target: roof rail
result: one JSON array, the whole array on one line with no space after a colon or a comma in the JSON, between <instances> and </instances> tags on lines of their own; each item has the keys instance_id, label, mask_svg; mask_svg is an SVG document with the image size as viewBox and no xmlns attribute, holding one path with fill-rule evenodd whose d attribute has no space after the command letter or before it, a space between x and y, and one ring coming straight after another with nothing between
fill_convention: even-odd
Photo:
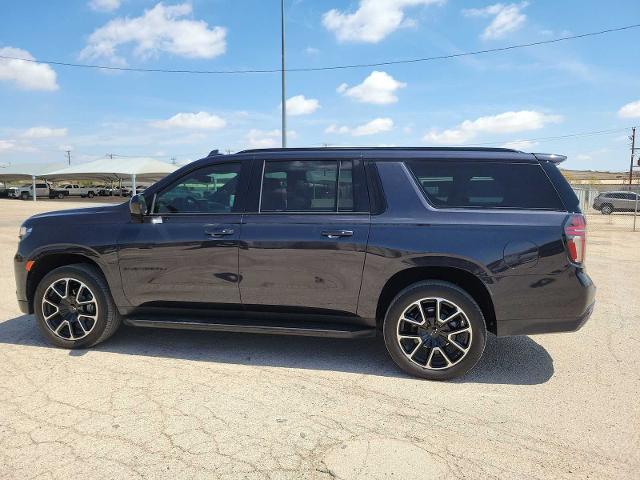
<instances>
[{"instance_id":1,"label":"roof rail","mask_svg":"<svg viewBox=\"0 0 640 480\"><path fill-rule=\"evenodd\" d=\"M219 151L218 149L213 149L208 155L208 157L220 155L222 155Z\"/></svg>"},{"instance_id":2,"label":"roof rail","mask_svg":"<svg viewBox=\"0 0 640 480\"><path fill-rule=\"evenodd\" d=\"M328 151L370 150L412 151L466 151L489 152L504 152L521 153L517 150L505 148L481 147L354 147L328 147L294 148L276 148L246 149L236 153L273 152L283 152Z\"/></svg>"},{"instance_id":3,"label":"roof rail","mask_svg":"<svg viewBox=\"0 0 640 480\"><path fill-rule=\"evenodd\" d=\"M538 160L543 161L547 161L551 162L555 164L559 164L567 159L567 156L563 155L544 153L533 153L533 154Z\"/></svg>"}]
</instances>

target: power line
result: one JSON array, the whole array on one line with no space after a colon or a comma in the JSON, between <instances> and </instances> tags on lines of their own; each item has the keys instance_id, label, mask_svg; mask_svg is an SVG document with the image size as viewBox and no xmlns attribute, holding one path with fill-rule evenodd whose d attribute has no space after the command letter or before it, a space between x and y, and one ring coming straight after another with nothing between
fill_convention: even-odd
<instances>
[{"instance_id":1,"label":"power line","mask_svg":"<svg viewBox=\"0 0 640 480\"><path fill-rule=\"evenodd\" d=\"M634 24L625 26L580 34L560 37L552 39L518 44L502 47L450 54L426 57L357 64L336 65L320 67L300 67L287 69L288 72L308 72L376 67L403 64L408 64L451 59L484 54L508 51L517 49L556 43L565 41L597 36L638 28L640 24ZM256 74L281 73L283 68L273 69L250 69L216 70L167 69L132 67L122 67L94 64L85 64L64 62L55 60L39 60L0 55L0 59L25 61L30 63L54 65L58 66L133 72L191 74Z\"/></svg>"},{"instance_id":2,"label":"power line","mask_svg":"<svg viewBox=\"0 0 640 480\"><path fill-rule=\"evenodd\" d=\"M631 127L594 131L581 132L558 136L541 137L537 138L527 139L523 139L508 141L498 142L478 143L474 145L481 146L488 146L499 145L508 143L525 142L543 141L552 140L556 140L579 137L585 137L599 135L610 134L629 130Z\"/></svg>"}]
</instances>

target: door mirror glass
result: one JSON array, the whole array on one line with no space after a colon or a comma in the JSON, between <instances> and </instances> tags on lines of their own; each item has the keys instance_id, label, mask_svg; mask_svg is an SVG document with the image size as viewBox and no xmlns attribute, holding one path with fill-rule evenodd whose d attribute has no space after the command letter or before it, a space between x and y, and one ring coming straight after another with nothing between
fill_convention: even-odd
<instances>
[{"instance_id":1,"label":"door mirror glass","mask_svg":"<svg viewBox=\"0 0 640 480\"><path fill-rule=\"evenodd\" d=\"M142 217L147 213L147 205L145 200L144 195L140 194L141 195L134 195L131 199L129 203L130 208L130 212L132 216L135 220L142 221Z\"/></svg>"}]
</instances>

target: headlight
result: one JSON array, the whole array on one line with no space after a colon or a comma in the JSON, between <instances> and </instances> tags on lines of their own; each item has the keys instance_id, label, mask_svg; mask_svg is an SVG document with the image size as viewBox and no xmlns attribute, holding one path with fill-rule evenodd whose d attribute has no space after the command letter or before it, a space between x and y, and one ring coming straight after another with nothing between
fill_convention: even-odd
<instances>
[{"instance_id":1,"label":"headlight","mask_svg":"<svg viewBox=\"0 0 640 480\"><path fill-rule=\"evenodd\" d=\"M20 227L19 234L19 239L22 240L32 232L32 228L31 227L27 227L23 225L23 226Z\"/></svg>"}]
</instances>

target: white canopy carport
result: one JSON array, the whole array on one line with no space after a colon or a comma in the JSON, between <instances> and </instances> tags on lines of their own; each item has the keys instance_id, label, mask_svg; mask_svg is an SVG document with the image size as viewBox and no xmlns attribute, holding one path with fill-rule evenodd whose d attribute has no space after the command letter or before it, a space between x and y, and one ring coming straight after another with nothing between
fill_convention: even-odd
<instances>
[{"instance_id":1,"label":"white canopy carport","mask_svg":"<svg viewBox=\"0 0 640 480\"><path fill-rule=\"evenodd\" d=\"M44 178L45 173L53 170L63 168L65 164L60 162L58 163L29 163L0 166L0 182L4 183L5 187L8 182L26 181L31 180L33 191L35 192L36 178ZM36 195L33 195L33 200L36 201Z\"/></svg>"},{"instance_id":2,"label":"white canopy carport","mask_svg":"<svg viewBox=\"0 0 640 480\"><path fill-rule=\"evenodd\" d=\"M42 176L50 180L65 180L80 179L109 181L130 179L132 184L132 190L135 192L137 181L157 181L180 167L150 158L118 158L116 159L102 159L87 163L75 165L57 170L50 171Z\"/></svg>"}]
</instances>

